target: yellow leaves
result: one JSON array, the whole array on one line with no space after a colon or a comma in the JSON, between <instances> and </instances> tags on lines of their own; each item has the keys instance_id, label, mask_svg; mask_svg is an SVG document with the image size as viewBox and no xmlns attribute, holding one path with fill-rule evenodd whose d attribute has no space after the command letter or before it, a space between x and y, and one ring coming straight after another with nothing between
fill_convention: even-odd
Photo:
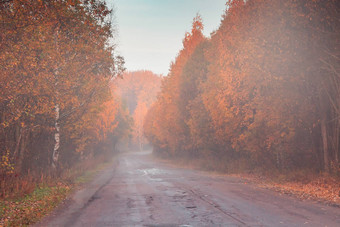
<instances>
[{"instance_id":1,"label":"yellow leaves","mask_svg":"<svg viewBox=\"0 0 340 227\"><path fill-rule=\"evenodd\" d=\"M4 201L0 201L0 210L1 217L0 222L0 227L3 223L4 226L22 226L31 225L35 223L57 206L59 202L66 198L67 195L70 190L70 187L64 184L60 184L56 187L37 187L34 192L23 198L18 201L18 199L14 200L10 199Z\"/></svg>"},{"instance_id":2,"label":"yellow leaves","mask_svg":"<svg viewBox=\"0 0 340 227\"><path fill-rule=\"evenodd\" d=\"M8 174L12 174L14 171L14 164L10 163L9 156L10 158L10 152L8 149L5 154L3 154L2 158L1 156L0 165L0 173L4 173L5 175Z\"/></svg>"}]
</instances>

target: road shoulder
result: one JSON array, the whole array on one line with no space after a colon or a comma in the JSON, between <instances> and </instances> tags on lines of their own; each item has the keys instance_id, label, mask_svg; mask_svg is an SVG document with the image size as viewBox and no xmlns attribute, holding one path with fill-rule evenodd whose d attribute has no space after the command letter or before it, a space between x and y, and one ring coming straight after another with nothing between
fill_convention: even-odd
<instances>
[{"instance_id":1,"label":"road shoulder","mask_svg":"<svg viewBox=\"0 0 340 227\"><path fill-rule=\"evenodd\" d=\"M86 206L96 197L96 193L110 181L114 175L115 170L119 164L118 158L113 163L109 165L98 173L94 175L92 180L88 182L83 184L77 189L51 213L41 220L41 221L34 225L35 227L52 226L67 226L72 225L73 220L77 217Z\"/></svg>"}]
</instances>

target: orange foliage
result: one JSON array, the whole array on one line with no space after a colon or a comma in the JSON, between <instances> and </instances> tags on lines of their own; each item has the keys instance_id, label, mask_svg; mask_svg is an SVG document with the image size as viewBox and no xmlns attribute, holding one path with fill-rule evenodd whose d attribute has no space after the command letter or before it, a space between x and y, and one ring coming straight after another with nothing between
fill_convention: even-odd
<instances>
[{"instance_id":1,"label":"orange foliage","mask_svg":"<svg viewBox=\"0 0 340 227\"><path fill-rule=\"evenodd\" d=\"M150 127L152 124L152 128L145 128L149 139L157 149L162 150L171 155L175 155L184 144L185 134L186 129L183 124L178 107L181 80L181 76L183 72L183 68L194 51L197 45L205 39L202 33L203 26L201 18L198 14L194 19L191 32L187 32L183 41L183 48L179 53L174 63L171 64L169 75L164 80L162 84L162 91L150 114L156 116L153 120L149 117L148 119L154 121L151 123L146 123Z\"/></svg>"},{"instance_id":2,"label":"orange foliage","mask_svg":"<svg viewBox=\"0 0 340 227\"><path fill-rule=\"evenodd\" d=\"M145 139L143 127L145 115L152 104L155 100L160 90L161 79L162 80L161 76L154 74L150 71L136 71L134 72L127 72L123 74L123 79L116 79L113 88L116 95L121 98L124 103L126 104L131 116L133 117L134 125L132 135L133 135L132 142L134 145L138 145L139 149L143 149L143 146L149 142Z\"/></svg>"},{"instance_id":3,"label":"orange foliage","mask_svg":"<svg viewBox=\"0 0 340 227\"><path fill-rule=\"evenodd\" d=\"M118 75L123 68L123 58L114 55L113 34L110 17L112 13L107 7L104 1L99 0L87 1L59 1L11 0L0 3L0 100L0 157L6 157L9 167L13 165L17 174L24 174L33 170L40 173L47 172L52 162L52 153L55 146L54 135L60 127L60 171L70 165L86 156L94 154L93 146L100 146L117 128L120 102L113 100L110 93L109 84L112 78ZM116 138L124 137L125 132L121 135L115 134ZM5 168L1 168L0 177L2 177ZM4 165L4 161L0 160L0 166ZM118 120L125 121L123 117Z\"/></svg>"},{"instance_id":4,"label":"orange foliage","mask_svg":"<svg viewBox=\"0 0 340 227\"><path fill-rule=\"evenodd\" d=\"M183 156L204 158L213 156L218 157L220 162L224 163L225 169L231 171L235 163L246 163L244 169L265 168L277 169L282 172L301 168L316 171L339 172L340 137L339 116L339 49L339 35L338 5L335 0L324 2L320 0L315 1L275 0L271 1L261 0L230 0L218 30L212 34L211 39L207 40L200 33L202 28L199 16L195 18L191 33L187 33L183 42L183 48L172 65L168 76L164 80L161 93L157 101L148 113L145 129L148 138L153 144L156 152L177 157Z\"/></svg>"}]
</instances>

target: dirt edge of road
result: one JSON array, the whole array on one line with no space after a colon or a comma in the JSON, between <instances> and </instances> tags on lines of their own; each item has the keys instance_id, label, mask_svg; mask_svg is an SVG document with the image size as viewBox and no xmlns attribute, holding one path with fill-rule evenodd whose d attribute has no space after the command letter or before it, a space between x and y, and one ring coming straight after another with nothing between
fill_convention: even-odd
<instances>
[{"instance_id":1,"label":"dirt edge of road","mask_svg":"<svg viewBox=\"0 0 340 227\"><path fill-rule=\"evenodd\" d=\"M314 180L307 183L299 182L288 181L280 183L272 180L273 179L262 178L258 176L242 174L238 176L249 181L253 183L257 186L263 188L269 189L277 192L281 194L285 194L297 198L301 200L310 200L319 202L331 206L340 208L340 182L333 178L327 177L320 177Z\"/></svg>"},{"instance_id":2,"label":"dirt edge of road","mask_svg":"<svg viewBox=\"0 0 340 227\"><path fill-rule=\"evenodd\" d=\"M117 157L112 163L112 164L108 166L94 175L89 181L78 186L74 190L69 196L54 209L51 213L47 215L34 225L34 227L43 227L47 225L50 226L68 226L72 225L73 220L80 214L82 209L86 208L90 202L96 199L96 193L99 191L113 178L115 170L119 164L119 160Z\"/></svg>"},{"instance_id":3,"label":"dirt edge of road","mask_svg":"<svg viewBox=\"0 0 340 227\"><path fill-rule=\"evenodd\" d=\"M249 184L253 184L258 187L268 189L279 193L288 195L301 200L310 200L322 203L331 206L340 208L340 181L330 176L319 176L313 180L306 182L272 179L275 177L268 177L257 174L246 174L242 173L236 174L230 174L221 172L206 170L201 168L194 162L182 162L178 160L172 160L161 158L163 157L155 156L153 158L158 161L168 164L174 167L186 169L197 170L201 171L205 173L209 173L216 174L222 176L229 176L238 178L243 180Z\"/></svg>"}]
</instances>

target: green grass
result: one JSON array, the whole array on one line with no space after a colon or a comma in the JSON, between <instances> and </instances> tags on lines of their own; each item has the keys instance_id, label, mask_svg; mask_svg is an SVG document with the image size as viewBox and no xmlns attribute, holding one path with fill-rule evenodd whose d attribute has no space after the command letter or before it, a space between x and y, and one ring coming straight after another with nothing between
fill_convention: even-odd
<instances>
[{"instance_id":1,"label":"green grass","mask_svg":"<svg viewBox=\"0 0 340 227\"><path fill-rule=\"evenodd\" d=\"M104 169L113 163L115 159L114 158L110 161L106 161L108 162L98 164L94 169L88 170L84 172L83 173L83 174L77 177L74 181L75 185L76 183L77 185L86 183L90 181L99 173Z\"/></svg>"},{"instance_id":2,"label":"green grass","mask_svg":"<svg viewBox=\"0 0 340 227\"><path fill-rule=\"evenodd\" d=\"M112 160L92 166L93 167L87 166L86 171L82 171L79 169L75 169L68 174L71 176L66 176L67 180L60 179L55 183L48 185L43 185L37 186L33 192L25 196L20 198L0 200L0 227L15 226L26 226L31 225L39 221L43 217L49 213L63 201L70 193L73 190L79 186L91 181L94 177L104 169L113 163L114 159Z\"/></svg>"},{"instance_id":3,"label":"green grass","mask_svg":"<svg viewBox=\"0 0 340 227\"><path fill-rule=\"evenodd\" d=\"M0 201L0 226L27 226L36 222L39 220L57 206L61 201L65 199L71 189L68 185L60 185L51 187L47 186L42 186L38 187L31 193L22 198L16 199L11 199L4 201Z\"/></svg>"}]
</instances>

